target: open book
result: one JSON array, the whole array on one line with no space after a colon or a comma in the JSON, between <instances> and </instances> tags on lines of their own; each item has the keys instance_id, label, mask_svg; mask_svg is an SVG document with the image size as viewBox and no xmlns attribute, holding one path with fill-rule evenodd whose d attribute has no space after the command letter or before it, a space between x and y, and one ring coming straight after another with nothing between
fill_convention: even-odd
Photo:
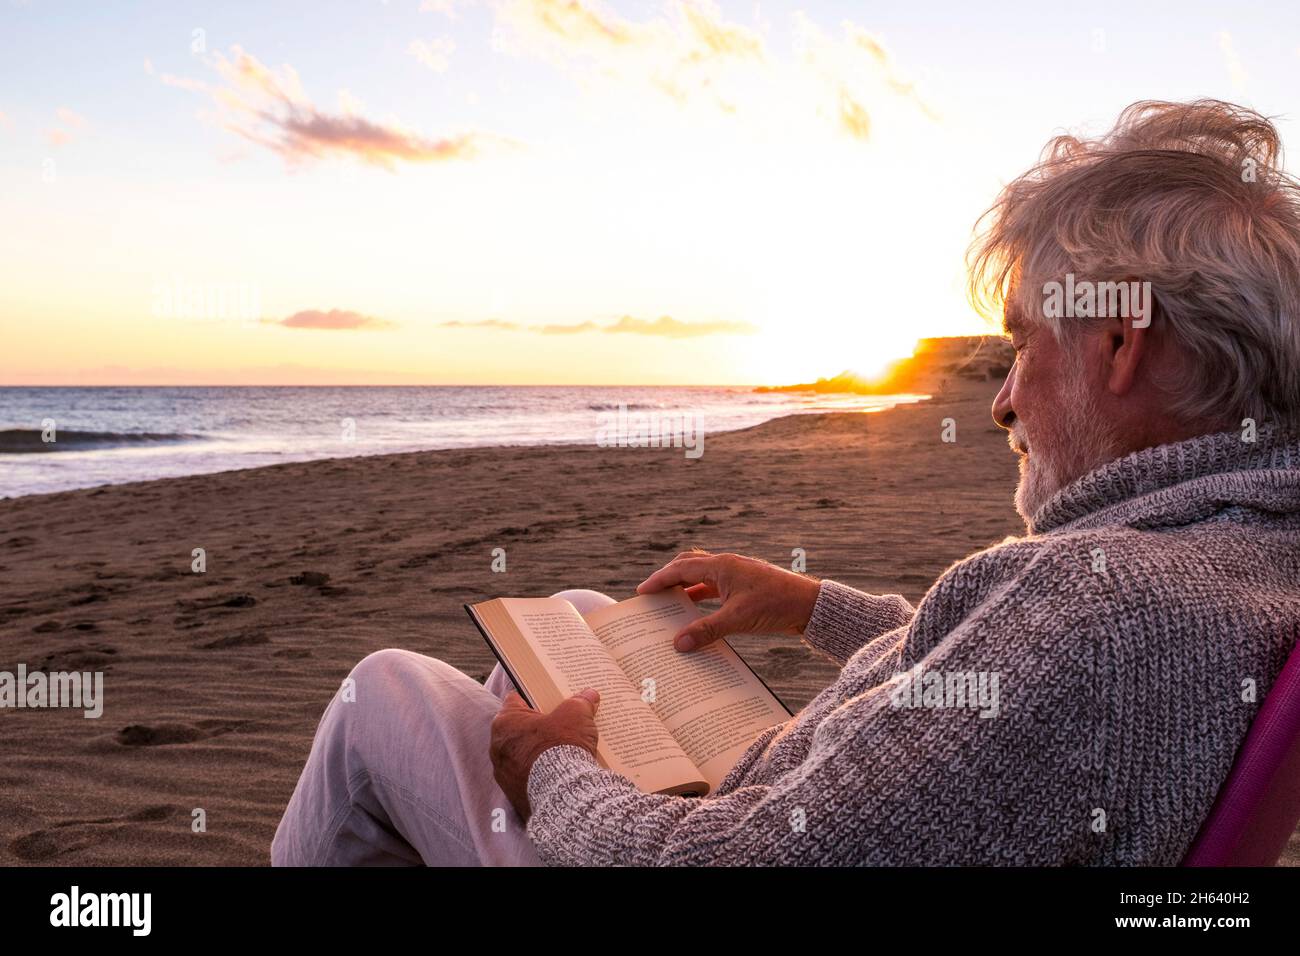
<instances>
[{"instance_id":1,"label":"open book","mask_svg":"<svg viewBox=\"0 0 1300 956\"><path fill-rule=\"evenodd\" d=\"M601 693L596 719L599 736L597 757L602 765L631 779L643 792L702 796L718 786L755 738L765 729L786 720L791 713L724 640L685 654L674 649L671 638L700 613L681 586L660 593L639 596L583 615L562 598L499 598L465 607L525 700L536 709L546 713L587 686Z\"/></svg>"}]
</instances>

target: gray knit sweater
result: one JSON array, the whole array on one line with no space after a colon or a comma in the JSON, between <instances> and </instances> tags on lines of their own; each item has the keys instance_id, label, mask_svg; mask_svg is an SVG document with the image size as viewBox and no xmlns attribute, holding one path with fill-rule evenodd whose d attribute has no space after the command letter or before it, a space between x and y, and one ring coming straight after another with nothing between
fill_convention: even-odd
<instances>
[{"instance_id":1,"label":"gray knit sweater","mask_svg":"<svg viewBox=\"0 0 1300 956\"><path fill-rule=\"evenodd\" d=\"M837 680L794 717L762 733L714 794L701 799L644 794L575 746L555 746L538 757L529 776L530 834L543 860L552 864L1027 864L1173 865L1183 857L1214 801L1248 728L1300 632L1300 441L1264 431L1250 444L1234 431L1143 450L1103 466L1058 493L1031 519L1028 536L1008 540L957 563L937 580L915 610L900 595L874 596L825 580L804 640L843 665Z\"/></svg>"}]
</instances>

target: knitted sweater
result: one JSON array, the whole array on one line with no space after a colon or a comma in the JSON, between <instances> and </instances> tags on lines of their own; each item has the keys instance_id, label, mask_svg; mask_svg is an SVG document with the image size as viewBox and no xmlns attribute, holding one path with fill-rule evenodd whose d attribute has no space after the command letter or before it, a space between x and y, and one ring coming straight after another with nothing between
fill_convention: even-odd
<instances>
[{"instance_id":1,"label":"knitted sweater","mask_svg":"<svg viewBox=\"0 0 1300 956\"><path fill-rule=\"evenodd\" d=\"M1180 861L1207 816L1252 720L1300 634L1300 440L1263 430L1252 444L1233 431L1147 449L1106 464L1058 492L1030 520L1028 532L958 562L938 579L915 609L899 595L874 596L825 580L803 639L843 665L839 677L796 716L761 733L715 793L702 799L646 794L575 746L544 750L530 770L528 833L549 864L1013 864L1174 865Z\"/></svg>"}]
</instances>

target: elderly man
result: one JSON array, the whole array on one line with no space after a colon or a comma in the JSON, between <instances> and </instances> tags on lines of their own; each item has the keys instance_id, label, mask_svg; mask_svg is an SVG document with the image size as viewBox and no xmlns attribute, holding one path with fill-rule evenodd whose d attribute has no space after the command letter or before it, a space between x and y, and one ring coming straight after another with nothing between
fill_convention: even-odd
<instances>
[{"instance_id":1,"label":"elderly man","mask_svg":"<svg viewBox=\"0 0 1300 956\"><path fill-rule=\"evenodd\" d=\"M685 584L693 597L723 602L675 638L682 653L737 632L793 632L843 665L838 679L796 716L760 734L717 791L702 799L644 794L594 759L596 693L587 691L548 714L532 712L495 673L487 690L443 663L396 650L369 656L353 672L358 703L331 702L271 852L276 863L819 864L1177 864L1214 802L1256 711L1300 632L1300 188L1279 170L1277 132L1262 116L1221 102L1137 103L1100 139L1055 139L1036 167L1004 189L972 251L972 290L1000 306L1017 358L992 408L1021 463L1016 505L1029 531L950 567L915 608L898 595L872 595L733 555L685 553L649 577L640 592ZM954 675L996 677L999 700L989 711L945 706L946 679ZM581 610L607 599L571 593Z\"/></svg>"}]
</instances>

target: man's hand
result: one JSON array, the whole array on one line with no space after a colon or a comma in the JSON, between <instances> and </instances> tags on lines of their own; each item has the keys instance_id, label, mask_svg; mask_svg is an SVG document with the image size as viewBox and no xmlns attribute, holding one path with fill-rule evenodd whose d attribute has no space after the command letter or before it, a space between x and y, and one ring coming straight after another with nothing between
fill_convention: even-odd
<instances>
[{"instance_id":1,"label":"man's hand","mask_svg":"<svg viewBox=\"0 0 1300 956\"><path fill-rule=\"evenodd\" d=\"M683 585L694 601L720 597L724 603L717 611L693 622L675 636L674 645L678 651L691 651L734 633L802 633L810 618L819 593L820 583L814 579L785 570L762 560L731 554L716 555L699 550L682 553L639 585L637 591L641 594L653 593L677 585Z\"/></svg>"},{"instance_id":2,"label":"man's hand","mask_svg":"<svg viewBox=\"0 0 1300 956\"><path fill-rule=\"evenodd\" d=\"M588 689L564 701L550 713L544 715L534 710L513 690L504 700L502 708L492 722L489 750L496 780L522 819L526 821L531 811L527 796L527 782L533 762L545 750L557 745L572 744L595 754L598 734L594 718L599 704L599 693L592 689Z\"/></svg>"}]
</instances>

